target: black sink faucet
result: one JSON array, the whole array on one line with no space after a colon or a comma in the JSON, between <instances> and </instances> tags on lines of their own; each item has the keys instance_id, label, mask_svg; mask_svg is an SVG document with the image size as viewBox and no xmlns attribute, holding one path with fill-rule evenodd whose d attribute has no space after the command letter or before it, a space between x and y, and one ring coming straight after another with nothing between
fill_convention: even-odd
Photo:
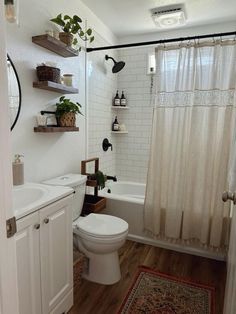
<instances>
[{"instance_id":1,"label":"black sink faucet","mask_svg":"<svg viewBox=\"0 0 236 314\"><path fill-rule=\"evenodd\" d=\"M115 176L108 176L107 174L107 180L114 180L112 181L117 182L117 177Z\"/></svg>"}]
</instances>

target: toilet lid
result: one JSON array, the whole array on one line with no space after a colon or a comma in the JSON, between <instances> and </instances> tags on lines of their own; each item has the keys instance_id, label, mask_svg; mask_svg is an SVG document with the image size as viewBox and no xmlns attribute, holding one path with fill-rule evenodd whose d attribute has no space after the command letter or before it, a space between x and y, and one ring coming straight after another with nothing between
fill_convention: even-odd
<instances>
[{"instance_id":1,"label":"toilet lid","mask_svg":"<svg viewBox=\"0 0 236 314\"><path fill-rule=\"evenodd\" d=\"M128 229L128 223L122 219L113 216L102 214L89 214L88 216L81 220L79 219L76 225L83 232L88 233L95 236L114 236L119 235L127 231Z\"/></svg>"}]
</instances>

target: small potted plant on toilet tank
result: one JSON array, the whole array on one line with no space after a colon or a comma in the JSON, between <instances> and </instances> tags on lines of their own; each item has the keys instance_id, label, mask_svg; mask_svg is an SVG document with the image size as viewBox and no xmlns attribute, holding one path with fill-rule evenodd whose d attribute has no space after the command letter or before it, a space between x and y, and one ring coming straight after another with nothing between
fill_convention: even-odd
<instances>
[{"instance_id":1,"label":"small potted plant on toilet tank","mask_svg":"<svg viewBox=\"0 0 236 314\"><path fill-rule=\"evenodd\" d=\"M65 96L60 97L58 104L57 102L56 105L56 109L55 113L58 123L59 126L64 127L75 127L76 125L76 114L80 114L83 115L81 111L81 107L83 106L77 102L75 103L73 102L69 99L65 98Z\"/></svg>"},{"instance_id":2,"label":"small potted plant on toilet tank","mask_svg":"<svg viewBox=\"0 0 236 314\"><path fill-rule=\"evenodd\" d=\"M59 37L62 42L69 46L78 44L78 39L73 36L78 35L81 40L85 41L89 41L90 43L94 40L94 36L92 34L92 30L91 28L85 29L83 29L81 25L82 23L82 19L76 15L72 17L68 15L66 15L62 16L62 13L50 20L52 22L58 25L62 28L62 32L59 33ZM81 50L81 48L78 49Z\"/></svg>"}]
</instances>

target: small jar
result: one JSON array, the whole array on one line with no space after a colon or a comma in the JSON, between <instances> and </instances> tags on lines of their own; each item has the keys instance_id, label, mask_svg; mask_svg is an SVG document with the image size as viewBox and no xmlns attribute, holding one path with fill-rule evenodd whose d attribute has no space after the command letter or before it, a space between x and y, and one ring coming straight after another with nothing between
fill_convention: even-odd
<instances>
[{"instance_id":1,"label":"small jar","mask_svg":"<svg viewBox=\"0 0 236 314\"><path fill-rule=\"evenodd\" d=\"M63 83L67 86L71 86L69 87L73 86L73 75L71 74L64 74L63 77Z\"/></svg>"},{"instance_id":2,"label":"small jar","mask_svg":"<svg viewBox=\"0 0 236 314\"><path fill-rule=\"evenodd\" d=\"M59 31L55 30L57 31L53 31L53 37L58 40L59 40Z\"/></svg>"},{"instance_id":3,"label":"small jar","mask_svg":"<svg viewBox=\"0 0 236 314\"><path fill-rule=\"evenodd\" d=\"M47 126L47 117L44 115L38 114L36 117L37 122L38 126Z\"/></svg>"},{"instance_id":4,"label":"small jar","mask_svg":"<svg viewBox=\"0 0 236 314\"><path fill-rule=\"evenodd\" d=\"M53 37L53 30L49 30L51 29L47 30L46 29L45 33L50 36Z\"/></svg>"}]
</instances>

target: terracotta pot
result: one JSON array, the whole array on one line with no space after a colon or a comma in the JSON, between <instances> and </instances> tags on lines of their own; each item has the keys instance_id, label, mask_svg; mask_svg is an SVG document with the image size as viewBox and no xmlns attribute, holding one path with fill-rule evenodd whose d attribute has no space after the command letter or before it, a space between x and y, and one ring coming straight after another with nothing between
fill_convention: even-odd
<instances>
[{"instance_id":1,"label":"terracotta pot","mask_svg":"<svg viewBox=\"0 0 236 314\"><path fill-rule=\"evenodd\" d=\"M75 113L71 112L67 113L65 113L60 117L59 118L59 126L64 127L75 127L76 125L76 117Z\"/></svg>"},{"instance_id":2,"label":"terracotta pot","mask_svg":"<svg viewBox=\"0 0 236 314\"><path fill-rule=\"evenodd\" d=\"M60 32L59 35L60 41L61 41L67 45L68 46L72 46L73 40L73 35L69 33L64 32Z\"/></svg>"}]
</instances>

